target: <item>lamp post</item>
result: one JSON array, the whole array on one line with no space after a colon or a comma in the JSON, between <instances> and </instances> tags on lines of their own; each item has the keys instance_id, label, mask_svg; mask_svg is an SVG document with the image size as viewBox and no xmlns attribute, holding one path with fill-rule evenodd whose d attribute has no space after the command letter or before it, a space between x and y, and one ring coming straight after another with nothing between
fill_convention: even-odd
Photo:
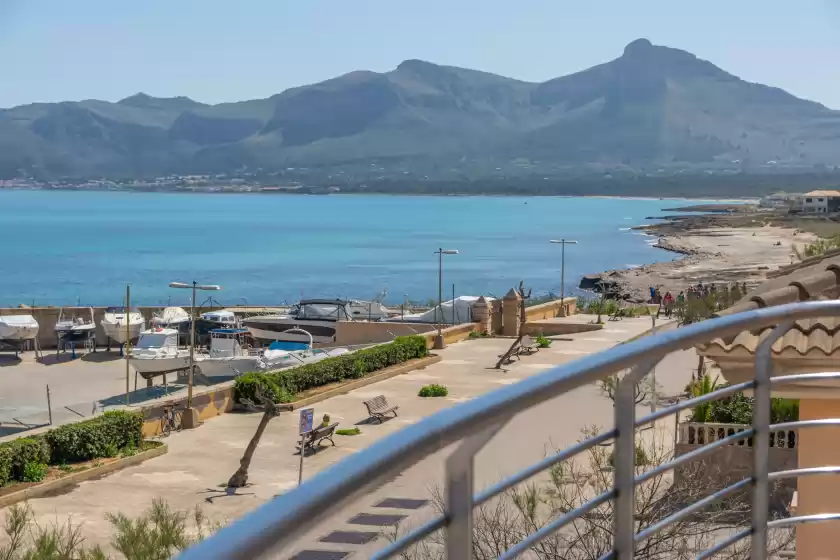
<instances>
[{"instance_id":1,"label":"lamp post","mask_svg":"<svg viewBox=\"0 0 840 560\"><path fill-rule=\"evenodd\" d=\"M448 249L438 248L440 249L434 253L439 255L439 287L438 310L436 317L438 320L438 333L435 340L434 349L442 349L445 347L442 333L442 323L443 319L442 304L442 259L443 255L456 255L460 252L456 249Z\"/></svg>"},{"instance_id":2,"label":"lamp post","mask_svg":"<svg viewBox=\"0 0 840 560\"><path fill-rule=\"evenodd\" d=\"M575 240L571 240L561 239L559 240L550 240L550 243L555 244L560 244L561 246L561 307L563 307L565 313L565 306L563 301L565 294L565 246L568 244L575 244L579 243Z\"/></svg>"},{"instance_id":3,"label":"lamp post","mask_svg":"<svg viewBox=\"0 0 840 560\"><path fill-rule=\"evenodd\" d=\"M194 281L190 284L179 282L171 282L168 287L182 289L192 289L191 308L191 321L188 378L188 387L187 408L182 418L182 426L187 429L195 428L198 424L198 416L197 412L193 407L194 357L195 335L195 312L196 290L217 291L222 289L217 285L201 285Z\"/></svg>"}]
</instances>

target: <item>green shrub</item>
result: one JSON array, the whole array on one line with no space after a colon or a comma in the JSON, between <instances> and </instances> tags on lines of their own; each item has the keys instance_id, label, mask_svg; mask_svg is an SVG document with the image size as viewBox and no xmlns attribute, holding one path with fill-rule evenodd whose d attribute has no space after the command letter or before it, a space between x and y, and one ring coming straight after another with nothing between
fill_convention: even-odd
<instances>
[{"instance_id":1,"label":"green shrub","mask_svg":"<svg viewBox=\"0 0 840 560\"><path fill-rule=\"evenodd\" d=\"M296 367L269 373L250 373L240 376L235 383L235 398L237 402L244 397L256 402L256 390L259 386L264 392L271 391L275 402L292 402L298 393L332 383L361 378L370 373L392 365L403 363L411 359L424 357L428 355L425 337L415 336L396 337L392 343L382 345Z\"/></svg>"},{"instance_id":2,"label":"green shrub","mask_svg":"<svg viewBox=\"0 0 840 560\"><path fill-rule=\"evenodd\" d=\"M635 448L635 466L639 467L644 466L651 464L650 458L648 456L645 450L641 445L637 444ZM608 459L608 463L611 467L615 468L615 455L616 453L614 449L610 454Z\"/></svg>"},{"instance_id":3,"label":"green shrub","mask_svg":"<svg viewBox=\"0 0 840 560\"><path fill-rule=\"evenodd\" d=\"M11 452L11 480L23 480L25 466L30 463L48 463L50 458L50 451L49 447L44 439L40 437L23 437L4 444Z\"/></svg>"},{"instance_id":4,"label":"green shrub","mask_svg":"<svg viewBox=\"0 0 840 560\"><path fill-rule=\"evenodd\" d=\"M357 427L350 429L339 429L334 432L338 435L347 436L353 436L361 434L361 430Z\"/></svg>"},{"instance_id":5,"label":"green shrub","mask_svg":"<svg viewBox=\"0 0 840 560\"><path fill-rule=\"evenodd\" d=\"M292 402L294 396L290 394L285 388L280 388L272 377L268 374L253 372L237 377L235 384L236 399L238 403L240 398L247 398L256 404L260 404L256 394L260 394L274 402Z\"/></svg>"},{"instance_id":6,"label":"green shrub","mask_svg":"<svg viewBox=\"0 0 840 560\"><path fill-rule=\"evenodd\" d=\"M47 464L39 462L28 462L23 466L21 480L25 482L40 482L45 478L48 471L48 467Z\"/></svg>"},{"instance_id":7,"label":"green shrub","mask_svg":"<svg viewBox=\"0 0 840 560\"><path fill-rule=\"evenodd\" d=\"M536 344L540 348L549 348L552 342L552 341L540 333L535 339Z\"/></svg>"},{"instance_id":8,"label":"green shrub","mask_svg":"<svg viewBox=\"0 0 840 560\"><path fill-rule=\"evenodd\" d=\"M0 445L0 487L1 487L12 481L12 464L13 460L11 448L7 445Z\"/></svg>"},{"instance_id":9,"label":"green shrub","mask_svg":"<svg viewBox=\"0 0 840 560\"><path fill-rule=\"evenodd\" d=\"M142 439L143 413L120 411L109 411L98 417L85 421L61 426L46 433L44 437L51 449L51 463L56 464L86 461L92 459L116 455L116 450L131 446L139 446Z\"/></svg>"},{"instance_id":10,"label":"green shrub","mask_svg":"<svg viewBox=\"0 0 840 560\"><path fill-rule=\"evenodd\" d=\"M475 339L484 338L488 337L488 333L483 331L470 331L470 332L468 336L469 339Z\"/></svg>"},{"instance_id":11,"label":"green shrub","mask_svg":"<svg viewBox=\"0 0 840 560\"><path fill-rule=\"evenodd\" d=\"M417 396L424 397L443 397L448 395L448 390L445 386L437 384L431 384L421 388Z\"/></svg>"},{"instance_id":12,"label":"green shrub","mask_svg":"<svg viewBox=\"0 0 840 560\"><path fill-rule=\"evenodd\" d=\"M746 424L752 424L754 399L745 395L741 391L728 396L694 408L690 421L695 422ZM794 399L771 398L771 423L799 421L799 401ZM701 383L695 383L691 396L701 396L726 386L706 381L708 374Z\"/></svg>"}]
</instances>

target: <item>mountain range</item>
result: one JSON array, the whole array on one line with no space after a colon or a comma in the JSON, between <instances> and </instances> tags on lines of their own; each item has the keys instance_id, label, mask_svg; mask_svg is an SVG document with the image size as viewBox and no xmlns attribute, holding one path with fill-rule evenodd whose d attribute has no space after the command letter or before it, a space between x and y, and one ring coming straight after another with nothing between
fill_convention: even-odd
<instances>
[{"instance_id":1,"label":"mountain range","mask_svg":"<svg viewBox=\"0 0 840 560\"><path fill-rule=\"evenodd\" d=\"M747 167L751 164L840 165L840 112L796 97L780 89L747 82L687 52L639 40L629 43L620 57L592 68L540 83L527 82L478 71L408 59L390 72L356 71L315 84L290 89L265 99L208 105L184 97L156 98L140 93L113 103L99 100L31 104L0 110L0 179L43 173L53 176L144 176L150 174L224 172L243 168L284 169L290 166L311 166L388 161L446 162L477 158L498 162L549 162L572 168L595 164L607 167L682 164L702 166L722 163Z\"/></svg>"}]
</instances>

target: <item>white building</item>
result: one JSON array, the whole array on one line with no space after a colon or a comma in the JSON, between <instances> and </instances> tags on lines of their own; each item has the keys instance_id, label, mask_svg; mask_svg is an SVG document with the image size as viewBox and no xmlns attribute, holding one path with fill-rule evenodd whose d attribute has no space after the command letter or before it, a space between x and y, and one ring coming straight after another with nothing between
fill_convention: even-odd
<instances>
[{"instance_id":1,"label":"white building","mask_svg":"<svg viewBox=\"0 0 840 560\"><path fill-rule=\"evenodd\" d=\"M840 211L840 191L832 190L817 190L806 193L803 205L803 212L807 214L825 214Z\"/></svg>"}]
</instances>

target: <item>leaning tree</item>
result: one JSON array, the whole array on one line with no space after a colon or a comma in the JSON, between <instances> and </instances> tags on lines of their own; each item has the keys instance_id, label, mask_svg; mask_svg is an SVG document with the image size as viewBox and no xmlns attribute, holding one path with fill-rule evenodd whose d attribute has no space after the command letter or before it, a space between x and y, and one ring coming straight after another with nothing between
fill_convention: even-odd
<instances>
[{"instance_id":1,"label":"leaning tree","mask_svg":"<svg viewBox=\"0 0 840 560\"><path fill-rule=\"evenodd\" d=\"M260 404L258 405L249 400L244 398L239 400L244 404L253 409L263 410L263 415L252 438L243 455L240 461L240 465L236 472L231 476L227 484L227 488L241 488L247 486L248 476L248 470L255 452L262 436L271 419L277 416L281 409L281 403L274 402L270 396L264 396L258 387L255 396L255 397Z\"/></svg>"}]
</instances>

